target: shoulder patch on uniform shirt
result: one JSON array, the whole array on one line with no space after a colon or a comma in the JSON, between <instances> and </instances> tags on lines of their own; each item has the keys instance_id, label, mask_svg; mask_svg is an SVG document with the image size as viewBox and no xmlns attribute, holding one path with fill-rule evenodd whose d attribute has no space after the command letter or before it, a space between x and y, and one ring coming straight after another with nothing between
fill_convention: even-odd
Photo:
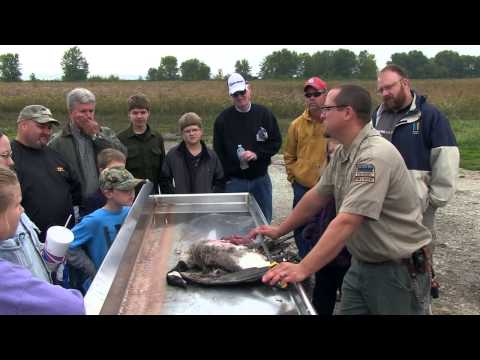
<instances>
[{"instance_id":1,"label":"shoulder patch on uniform shirt","mask_svg":"<svg viewBox=\"0 0 480 360\"><path fill-rule=\"evenodd\" d=\"M353 172L353 177L352 181L355 182L363 182L374 183L375 181L375 167L373 164L369 163L358 163L357 165L356 163L354 174Z\"/></svg>"}]
</instances>

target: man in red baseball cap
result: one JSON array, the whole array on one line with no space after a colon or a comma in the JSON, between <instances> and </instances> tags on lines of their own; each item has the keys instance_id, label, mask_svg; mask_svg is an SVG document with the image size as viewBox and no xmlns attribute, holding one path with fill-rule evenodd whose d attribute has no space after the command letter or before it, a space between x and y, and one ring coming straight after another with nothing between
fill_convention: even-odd
<instances>
[{"instance_id":1,"label":"man in red baseball cap","mask_svg":"<svg viewBox=\"0 0 480 360\"><path fill-rule=\"evenodd\" d=\"M327 89L327 85L323 80L318 77L312 77L305 82L304 87L304 91L306 92L308 87L312 87L314 90L319 91L323 91ZM325 97L323 97L322 106L325 98Z\"/></svg>"},{"instance_id":2,"label":"man in red baseball cap","mask_svg":"<svg viewBox=\"0 0 480 360\"><path fill-rule=\"evenodd\" d=\"M326 164L327 152L327 140L324 135L325 130L321 116L321 108L325 102L327 90L327 84L318 77L313 77L304 82L305 111L290 124L288 131L284 154L284 158L288 179L292 184L294 196L293 201L293 208L298 203L305 193L317 183ZM303 238L303 232L305 225L294 230L295 240L301 258L305 257L315 244ZM313 303L318 313L323 314L331 314L333 310L322 301L324 296L318 294L323 289L317 288L317 283L313 293ZM333 297L335 298L336 293L334 288ZM335 206L330 206L334 211Z\"/></svg>"},{"instance_id":3,"label":"man in red baseball cap","mask_svg":"<svg viewBox=\"0 0 480 360\"><path fill-rule=\"evenodd\" d=\"M284 158L288 179L292 184L294 195L293 208L307 191L315 185L320 178L322 169L325 165L326 161L326 145L327 141L324 135L324 126L321 119L321 109L326 98L327 84L318 77L312 77L304 83L305 111L290 124L288 131L284 154ZM295 231L295 238L299 252L300 257L306 256L306 251L301 234L304 228L300 228Z\"/></svg>"}]
</instances>

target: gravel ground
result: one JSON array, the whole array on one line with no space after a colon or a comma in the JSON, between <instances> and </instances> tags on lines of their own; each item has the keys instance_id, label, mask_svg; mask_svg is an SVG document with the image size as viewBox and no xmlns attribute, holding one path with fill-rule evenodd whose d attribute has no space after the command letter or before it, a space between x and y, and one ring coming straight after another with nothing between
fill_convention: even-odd
<instances>
[{"instance_id":1,"label":"gravel ground","mask_svg":"<svg viewBox=\"0 0 480 360\"><path fill-rule=\"evenodd\" d=\"M440 284L440 297L433 301L432 308L433 314L446 314L453 315L480 314L480 176L480 172L470 171L461 169L457 185L457 191L454 197L447 206L437 211L436 224L438 239L438 243L435 250L434 261L437 280ZM272 160L272 165L269 169L273 186L273 222L279 223L288 215L291 210L293 195L291 187L287 180L282 155L277 155Z\"/></svg>"}]
</instances>

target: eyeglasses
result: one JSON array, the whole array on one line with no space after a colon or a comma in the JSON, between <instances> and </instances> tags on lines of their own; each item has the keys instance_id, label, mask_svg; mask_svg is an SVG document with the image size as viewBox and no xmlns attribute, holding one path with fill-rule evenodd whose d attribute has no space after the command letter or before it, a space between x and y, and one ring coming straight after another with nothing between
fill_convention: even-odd
<instances>
[{"instance_id":1,"label":"eyeglasses","mask_svg":"<svg viewBox=\"0 0 480 360\"><path fill-rule=\"evenodd\" d=\"M324 91L318 91L316 92L310 93L306 93L303 95L307 98L311 98L312 96L316 98L324 94L326 92Z\"/></svg>"},{"instance_id":2,"label":"eyeglasses","mask_svg":"<svg viewBox=\"0 0 480 360\"><path fill-rule=\"evenodd\" d=\"M7 159L11 158L13 153L11 152L13 151L10 151L2 154L0 154L0 158L1 157L5 159Z\"/></svg>"},{"instance_id":3,"label":"eyeglasses","mask_svg":"<svg viewBox=\"0 0 480 360\"><path fill-rule=\"evenodd\" d=\"M246 89L242 91L238 91L231 95L233 97L244 96L246 93Z\"/></svg>"},{"instance_id":4,"label":"eyeglasses","mask_svg":"<svg viewBox=\"0 0 480 360\"><path fill-rule=\"evenodd\" d=\"M340 108L342 108L350 106L351 105L336 105L332 106L324 106L319 108L320 112L325 113L332 110Z\"/></svg>"},{"instance_id":5,"label":"eyeglasses","mask_svg":"<svg viewBox=\"0 0 480 360\"><path fill-rule=\"evenodd\" d=\"M376 94L382 94L384 90L389 91L394 87L394 86L402 80L404 79L402 78L400 78L400 79L389 85L387 85L383 87L377 88L376 92L378 93Z\"/></svg>"}]
</instances>

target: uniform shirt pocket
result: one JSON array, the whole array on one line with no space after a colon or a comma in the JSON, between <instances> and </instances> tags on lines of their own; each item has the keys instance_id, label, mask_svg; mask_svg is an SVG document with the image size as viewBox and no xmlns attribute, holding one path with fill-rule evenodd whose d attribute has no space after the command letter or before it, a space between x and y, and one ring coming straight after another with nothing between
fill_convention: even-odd
<instances>
[{"instance_id":1,"label":"uniform shirt pocket","mask_svg":"<svg viewBox=\"0 0 480 360\"><path fill-rule=\"evenodd\" d=\"M128 155L126 167L129 169L136 169L141 168L143 164L143 160L141 156L141 152L139 148L137 147L129 147L128 150Z\"/></svg>"}]
</instances>

